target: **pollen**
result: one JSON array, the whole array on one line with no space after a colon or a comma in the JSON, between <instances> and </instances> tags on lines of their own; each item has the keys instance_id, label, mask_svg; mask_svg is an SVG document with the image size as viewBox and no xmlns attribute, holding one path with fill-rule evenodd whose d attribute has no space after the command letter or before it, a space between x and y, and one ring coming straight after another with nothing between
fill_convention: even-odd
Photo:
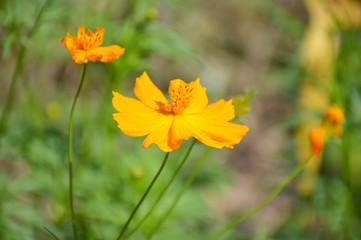
<instances>
[{"instance_id":1,"label":"pollen","mask_svg":"<svg viewBox=\"0 0 361 240\"><path fill-rule=\"evenodd\" d=\"M97 31L94 33L90 30L87 31L87 33L85 33L85 29L83 28L81 28L79 32L78 41L79 47L83 49L84 50L90 50L95 48L101 45L103 40L104 30L103 28L99 27L95 30Z\"/></svg>"},{"instance_id":2,"label":"pollen","mask_svg":"<svg viewBox=\"0 0 361 240\"><path fill-rule=\"evenodd\" d=\"M180 80L176 80L172 81L169 87L169 92L172 102L170 103L165 104L163 107L165 111L175 114L179 114L189 105L192 100L193 96L194 83L193 82L188 84Z\"/></svg>"}]
</instances>

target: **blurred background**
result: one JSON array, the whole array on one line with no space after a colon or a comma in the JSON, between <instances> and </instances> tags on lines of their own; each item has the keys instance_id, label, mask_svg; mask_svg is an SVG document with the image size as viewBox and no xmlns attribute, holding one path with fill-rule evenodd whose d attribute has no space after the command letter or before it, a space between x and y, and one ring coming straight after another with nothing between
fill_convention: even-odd
<instances>
[{"instance_id":1,"label":"blurred background","mask_svg":"<svg viewBox=\"0 0 361 240\"><path fill-rule=\"evenodd\" d=\"M197 144L187 163L149 221L145 223L132 239L144 239L187 179L199 158L206 158L199 174L174 211L155 235L153 239L202 239L236 215L248 209L270 192L298 162L307 160L311 153L308 137L309 130L321 124L324 111L330 105L340 106L345 112L346 120L341 137L331 139L327 142L321 159L309 165L296 180L269 205L253 217L224 235L221 239L361 239L361 90L361 2L354 0L257 0L253 1L231 0L220 1L212 0L126 0L78 1L42 0L20 1L2 0L0 4L0 108L1 112L0 135L0 239L52 239L44 227L62 239L71 239L71 225L68 207L67 142L68 121L72 100L79 83L82 67L74 63L69 53L60 43L67 30L74 36L80 24L94 31L99 25L105 28L104 45L118 44L127 49L125 54L113 63L92 63L88 66L85 83L74 118L75 206L78 217L81 239L114 239L159 167L164 154L155 146L149 149L141 149L142 138L130 138L121 133L112 117L111 90L117 91L127 96L133 96L134 79L146 70L157 86L166 92L170 80L179 78L189 82L199 77L206 88L211 103L221 98L228 99L244 93L254 95L254 100L244 102L246 108L250 105L251 111L239 119L250 127L250 132L234 150L209 149L201 144ZM171 154L170 162L130 228L139 221L169 179L190 145L188 140L179 150Z\"/></svg>"}]
</instances>

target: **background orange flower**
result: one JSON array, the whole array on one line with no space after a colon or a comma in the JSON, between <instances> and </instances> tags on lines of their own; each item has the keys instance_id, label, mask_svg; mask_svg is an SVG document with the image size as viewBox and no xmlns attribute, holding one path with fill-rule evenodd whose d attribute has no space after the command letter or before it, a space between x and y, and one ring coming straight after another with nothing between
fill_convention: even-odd
<instances>
[{"instance_id":1,"label":"background orange flower","mask_svg":"<svg viewBox=\"0 0 361 240\"><path fill-rule=\"evenodd\" d=\"M320 127L319 128L315 128L311 130L310 135L311 146L312 148L313 154L319 157L323 149L324 144L325 140L325 135L324 128Z\"/></svg>"},{"instance_id":2,"label":"background orange flower","mask_svg":"<svg viewBox=\"0 0 361 240\"><path fill-rule=\"evenodd\" d=\"M332 106L328 108L325 114L325 119L327 123L331 126L333 134L337 136L341 136L342 134L342 125L345 121L345 118L343 110L340 107L336 106Z\"/></svg>"},{"instance_id":3,"label":"background orange flower","mask_svg":"<svg viewBox=\"0 0 361 240\"><path fill-rule=\"evenodd\" d=\"M100 27L97 28L95 33L88 29L85 33L85 25L80 25L77 32L77 37L72 36L67 30L66 37L61 40L61 42L65 48L69 51L75 63L81 64L86 63L89 61L96 62L96 61L105 62L110 62L115 60L124 54L125 49L117 45L113 45L105 47L100 47L103 41L104 28Z\"/></svg>"}]
</instances>

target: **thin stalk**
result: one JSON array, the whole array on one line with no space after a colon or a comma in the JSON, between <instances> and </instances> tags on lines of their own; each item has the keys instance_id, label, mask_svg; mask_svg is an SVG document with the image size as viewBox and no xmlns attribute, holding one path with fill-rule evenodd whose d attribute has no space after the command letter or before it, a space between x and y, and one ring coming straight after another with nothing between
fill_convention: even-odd
<instances>
[{"instance_id":1,"label":"thin stalk","mask_svg":"<svg viewBox=\"0 0 361 240\"><path fill-rule=\"evenodd\" d=\"M165 187L163 189L156 200L153 205L147 213L142 219L135 227L135 228L130 231L126 236L125 234L125 239L127 239L133 235L146 220L153 212L162 198L169 188L171 184L172 184L180 170L181 170L184 164L188 158L196 142L196 139L193 139L193 141L190 146L185 156L182 161L174 172L172 177Z\"/></svg>"},{"instance_id":2,"label":"thin stalk","mask_svg":"<svg viewBox=\"0 0 361 240\"><path fill-rule=\"evenodd\" d=\"M69 169L68 167L69 175L69 203L71 215L72 228L73 234L73 239L76 240L77 238L76 221L74 212L73 193L73 156L72 158L73 150L73 117L76 104L84 83L86 68L87 64L84 64L83 70L79 86L76 93L71 109L69 122L68 145L68 161Z\"/></svg>"},{"instance_id":3,"label":"thin stalk","mask_svg":"<svg viewBox=\"0 0 361 240\"><path fill-rule=\"evenodd\" d=\"M237 225L243 222L252 216L267 205L286 187L304 168L314 157L315 156L311 156L308 161L303 162L298 164L283 180L271 193L266 196L259 202L253 207L236 217L223 226L223 227L216 231L206 239L210 240L217 239L223 234L231 229Z\"/></svg>"},{"instance_id":4,"label":"thin stalk","mask_svg":"<svg viewBox=\"0 0 361 240\"><path fill-rule=\"evenodd\" d=\"M210 150L210 148L208 148L206 152L204 152L203 156L199 158L195 166L192 171L191 175L190 175L182 189L180 190L174 199L171 205L156 224L154 224L155 226L150 232L147 236L147 239L151 239L156 232L163 223L165 221L181 199L184 194L194 180L198 173L200 169Z\"/></svg>"},{"instance_id":5,"label":"thin stalk","mask_svg":"<svg viewBox=\"0 0 361 240\"><path fill-rule=\"evenodd\" d=\"M5 101L5 105L0 119L0 136L4 133L6 124L9 114L11 108L13 104L15 91L19 75L21 74L23 67L24 58L26 54L27 49L25 43L20 43L20 49L17 58L14 71L13 72L10 85L7 96ZM50 2L50 0L47 0L40 9L35 20L33 25L26 36L28 40L29 39L34 35L39 25L41 19L46 8Z\"/></svg>"},{"instance_id":6,"label":"thin stalk","mask_svg":"<svg viewBox=\"0 0 361 240\"><path fill-rule=\"evenodd\" d=\"M23 62L26 51L26 47L22 44L17 58L16 64L12 77L7 97L5 101L5 105L3 110L2 113L0 121L0 135L2 135L5 131L6 124L10 111L11 108L13 104L14 98L15 90L17 83L18 77L22 71L23 66Z\"/></svg>"},{"instance_id":7,"label":"thin stalk","mask_svg":"<svg viewBox=\"0 0 361 240\"><path fill-rule=\"evenodd\" d=\"M60 240L57 236L48 229L45 227L43 227L45 231L49 233L54 239L59 240Z\"/></svg>"},{"instance_id":8,"label":"thin stalk","mask_svg":"<svg viewBox=\"0 0 361 240\"><path fill-rule=\"evenodd\" d=\"M121 239L125 232L129 224L133 218L143 202L147 196L157 179L161 173L169 157L170 153L168 151L165 156L161 166L156 174L148 187L140 200L136 206L125 224L120 233L117 239Z\"/></svg>"}]
</instances>

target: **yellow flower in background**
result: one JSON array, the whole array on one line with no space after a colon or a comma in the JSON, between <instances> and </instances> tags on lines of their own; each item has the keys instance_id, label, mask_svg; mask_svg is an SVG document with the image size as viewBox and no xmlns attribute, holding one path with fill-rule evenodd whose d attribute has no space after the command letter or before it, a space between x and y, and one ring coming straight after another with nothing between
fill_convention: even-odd
<instances>
[{"instance_id":1,"label":"yellow flower in background","mask_svg":"<svg viewBox=\"0 0 361 240\"><path fill-rule=\"evenodd\" d=\"M315 128L311 130L310 135L310 139L311 143L312 151L315 156L319 157L323 149L324 144L325 140L325 133L324 128L320 127L319 128Z\"/></svg>"},{"instance_id":2,"label":"yellow flower in background","mask_svg":"<svg viewBox=\"0 0 361 240\"><path fill-rule=\"evenodd\" d=\"M134 91L135 95L138 99L126 97L114 91L112 103L114 107L118 112L113 114L114 119L123 133L130 136L147 136L143 142L143 147L149 147L155 143L162 151L169 152L177 149L181 145L182 141L194 137L201 142L211 147L220 148L226 147L230 148L239 143L249 130L247 126L228 122L236 117L232 100L226 101L220 100L212 104L208 104L208 99L205 88L201 86L199 78L189 83L179 79L170 81L169 91L171 102L169 102L163 94L153 83L145 71L136 81Z\"/></svg>"},{"instance_id":3,"label":"yellow flower in background","mask_svg":"<svg viewBox=\"0 0 361 240\"><path fill-rule=\"evenodd\" d=\"M106 62L110 62L115 60L120 57L124 53L125 49L117 45L113 45L104 47L100 47L103 41L104 28L100 27L97 28L95 33L88 29L85 33L85 26L81 25L78 29L76 37L72 36L67 30L66 37L61 40L62 45L69 51L75 63L80 64L87 63L88 61L97 62L95 61Z\"/></svg>"},{"instance_id":4,"label":"yellow flower in background","mask_svg":"<svg viewBox=\"0 0 361 240\"><path fill-rule=\"evenodd\" d=\"M344 113L342 109L340 107L336 106L332 106L328 108L325 113L325 119L327 123L331 125L333 132L336 136L341 136L342 134L342 124L344 123L345 119Z\"/></svg>"}]
</instances>

